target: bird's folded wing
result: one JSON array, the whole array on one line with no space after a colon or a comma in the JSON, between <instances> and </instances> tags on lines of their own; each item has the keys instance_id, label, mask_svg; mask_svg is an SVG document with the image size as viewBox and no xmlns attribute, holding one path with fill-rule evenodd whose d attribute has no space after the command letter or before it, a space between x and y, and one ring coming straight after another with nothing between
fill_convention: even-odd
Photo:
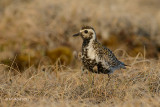
<instances>
[{"instance_id":1,"label":"bird's folded wing","mask_svg":"<svg viewBox=\"0 0 160 107\"><path fill-rule=\"evenodd\" d=\"M111 53L113 52L107 48L101 48L103 49L99 48L98 53L99 51L98 58L100 61L101 61L103 65L107 67L107 68L117 66L119 61L117 59L114 54L115 53Z\"/></svg>"}]
</instances>

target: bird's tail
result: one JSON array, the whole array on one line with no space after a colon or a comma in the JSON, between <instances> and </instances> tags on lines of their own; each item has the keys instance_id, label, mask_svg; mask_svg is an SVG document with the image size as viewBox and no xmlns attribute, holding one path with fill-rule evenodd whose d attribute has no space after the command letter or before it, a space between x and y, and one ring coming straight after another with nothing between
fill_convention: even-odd
<instances>
[{"instance_id":1,"label":"bird's tail","mask_svg":"<svg viewBox=\"0 0 160 107\"><path fill-rule=\"evenodd\" d=\"M126 69L126 67L131 67L131 66L126 64L122 62L121 62L120 66L121 64L121 68Z\"/></svg>"},{"instance_id":2,"label":"bird's tail","mask_svg":"<svg viewBox=\"0 0 160 107\"><path fill-rule=\"evenodd\" d=\"M127 67L131 67L131 66L123 63L124 67L124 69L129 68Z\"/></svg>"}]
</instances>

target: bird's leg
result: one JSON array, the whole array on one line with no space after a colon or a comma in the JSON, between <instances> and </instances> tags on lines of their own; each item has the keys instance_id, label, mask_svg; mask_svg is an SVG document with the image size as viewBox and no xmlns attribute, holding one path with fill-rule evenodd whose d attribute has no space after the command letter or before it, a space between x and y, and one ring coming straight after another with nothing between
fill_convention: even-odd
<instances>
[{"instance_id":1,"label":"bird's leg","mask_svg":"<svg viewBox=\"0 0 160 107\"><path fill-rule=\"evenodd\" d=\"M111 77L109 73L108 76L108 81L106 85L107 86L109 84Z\"/></svg>"},{"instance_id":2,"label":"bird's leg","mask_svg":"<svg viewBox=\"0 0 160 107\"><path fill-rule=\"evenodd\" d=\"M96 64L93 68L93 72L98 72L98 68ZM94 75L92 73L92 85L94 85Z\"/></svg>"},{"instance_id":3,"label":"bird's leg","mask_svg":"<svg viewBox=\"0 0 160 107\"><path fill-rule=\"evenodd\" d=\"M91 88L94 84L94 77L93 73L89 71L89 76L88 80L89 78L89 83L91 83Z\"/></svg>"},{"instance_id":4,"label":"bird's leg","mask_svg":"<svg viewBox=\"0 0 160 107\"><path fill-rule=\"evenodd\" d=\"M94 75L92 73L92 85L94 85Z\"/></svg>"},{"instance_id":5,"label":"bird's leg","mask_svg":"<svg viewBox=\"0 0 160 107\"><path fill-rule=\"evenodd\" d=\"M111 78L110 74L109 73L108 76L109 81L108 79L109 82Z\"/></svg>"}]
</instances>

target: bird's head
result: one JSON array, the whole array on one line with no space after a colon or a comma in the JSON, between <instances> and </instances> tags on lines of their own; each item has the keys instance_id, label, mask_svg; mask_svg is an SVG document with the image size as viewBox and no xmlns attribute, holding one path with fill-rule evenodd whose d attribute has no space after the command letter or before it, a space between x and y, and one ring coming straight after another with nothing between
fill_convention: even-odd
<instances>
[{"instance_id":1,"label":"bird's head","mask_svg":"<svg viewBox=\"0 0 160 107\"><path fill-rule=\"evenodd\" d=\"M88 26L84 26L84 28L83 26L79 33L77 33L73 35L74 37L79 36L81 36L83 40L87 40L85 39L91 40L95 40L96 39L96 35L95 31L92 27Z\"/></svg>"}]
</instances>

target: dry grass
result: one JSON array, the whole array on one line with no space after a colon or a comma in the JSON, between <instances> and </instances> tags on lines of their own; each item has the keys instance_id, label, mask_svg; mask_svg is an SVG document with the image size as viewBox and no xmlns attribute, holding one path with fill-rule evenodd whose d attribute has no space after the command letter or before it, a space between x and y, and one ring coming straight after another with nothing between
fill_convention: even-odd
<instances>
[{"instance_id":1,"label":"dry grass","mask_svg":"<svg viewBox=\"0 0 160 107\"><path fill-rule=\"evenodd\" d=\"M147 60L143 58L139 58L138 56L135 58L128 57L124 59L129 63L131 63L131 67L129 67L125 70L116 71L112 76L111 74L111 79L109 82L107 75L101 74L93 74L94 78L94 85L92 85L92 78L90 74L85 74L81 75L81 72L79 68L76 69L67 67L53 65L49 65L41 66L37 69L33 69L32 67L28 69L23 73L18 73L15 75L11 72L19 72L12 69L8 70L4 65L1 65L0 76L0 82L1 80L0 88L1 102L1 106L5 107L6 106L47 106L53 106L62 107L69 106L67 107L74 106L106 106L106 105L110 107L115 106L119 107L124 106L122 107L135 106L143 107L156 106L160 106L160 71L159 73L160 66L160 62L155 60Z\"/></svg>"},{"instance_id":2,"label":"dry grass","mask_svg":"<svg viewBox=\"0 0 160 107\"><path fill-rule=\"evenodd\" d=\"M160 1L158 0L110 0L91 0L83 0L79 1L73 0L6 0L0 0L0 106L6 107L11 106L49 106L62 107L79 106L84 107L89 106L130 107L136 106L147 107L151 106L156 107L160 107L160 60L150 59L146 59L147 55L154 56L159 55L160 51ZM92 74L85 74L81 75L80 65L80 61L73 59L72 50L80 51L82 40L73 38L72 35L78 31L82 25L88 25L92 26L96 29L98 40L108 46L111 45L111 49L117 45L115 53L120 59L130 66L125 70L120 70L111 75L111 79L109 82L107 75L99 74L93 74L95 84L92 85ZM132 50L136 56L132 57L119 50L124 50L128 53ZM59 61L63 61L66 65L62 65ZM145 55L139 54L140 52Z\"/></svg>"}]
</instances>

